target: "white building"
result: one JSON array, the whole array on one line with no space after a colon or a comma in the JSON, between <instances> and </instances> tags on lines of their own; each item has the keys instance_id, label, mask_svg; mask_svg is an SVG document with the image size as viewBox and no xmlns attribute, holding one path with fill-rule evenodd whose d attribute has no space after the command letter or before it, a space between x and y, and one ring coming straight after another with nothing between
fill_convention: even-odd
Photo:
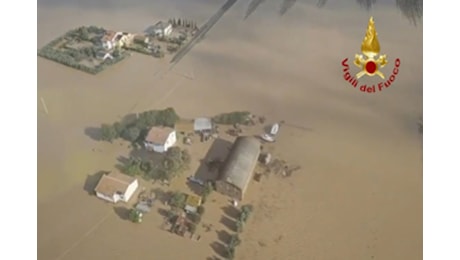
<instances>
[{"instance_id":1,"label":"white building","mask_svg":"<svg viewBox=\"0 0 460 260\"><path fill-rule=\"evenodd\" d=\"M211 119L209 118L196 118L194 121L194 131L197 132L203 132L207 131L209 132L213 130L213 124Z\"/></svg>"},{"instance_id":2,"label":"white building","mask_svg":"<svg viewBox=\"0 0 460 260\"><path fill-rule=\"evenodd\" d=\"M153 26L153 31L155 35L156 36L160 37L164 37L169 36L172 32L173 28L171 23L161 21L159 22Z\"/></svg>"},{"instance_id":3,"label":"white building","mask_svg":"<svg viewBox=\"0 0 460 260\"><path fill-rule=\"evenodd\" d=\"M145 139L144 143L146 150L152 150L156 152L161 153L165 152L176 143L177 139L176 138L176 132L173 128L167 127L152 127L149 131Z\"/></svg>"},{"instance_id":4,"label":"white building","mask_svg":"<svg viewBox=\"0 0 460 260\"><path fill-rule=\"evenodd\" d=\"M112 172L108 174L104 174L98 183L95 189L96 195L97 197L108 201L113 203L117 203L119 201L128 202L131 197L134 193L138 187L138 180L132 177L119 173Z\"/></svg>"},{"instance_id":5,"label":"white building","mask_svg":"<svg viewBox=\"0 0 460 260\"><path fill-rule=\"evenodd\" d=\"M132 40L133 36L133 35L123 32L107 31L104 35L101 40L102 42L102 46L107 50L111 50L117 47L122 47L126 45Z\"/></svg>"}]
</instances>

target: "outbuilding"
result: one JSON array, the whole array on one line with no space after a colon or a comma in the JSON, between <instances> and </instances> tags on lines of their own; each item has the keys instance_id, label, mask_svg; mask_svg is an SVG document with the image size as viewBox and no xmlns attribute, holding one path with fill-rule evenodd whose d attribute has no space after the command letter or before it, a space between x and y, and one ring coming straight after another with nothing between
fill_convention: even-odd
<instances>
[{"instance_id":1,"label":"outbuilding","mask_svg":"<svg viewBox=\"0 0 460 260\"><path fill-rule=\"evenodd\" d=\"M97 197L113 203L116 203L120 201L128 202L138 187L138 180L130 176L115 172L110 172L109 174L105 174L102 176L95 189L95 192Z\"/></svg>"},{"instance_id":2,"label":"outbuilding","mask_svg":"<svg viewBox=\"0 0 460 260\"><path fill-rule=\"evenodd\" d=\"M236 200L242 200L252 178L253 173L257 164L260 153L260 143L257 138L246 136L241 136L236 139L219 173L219 177L216 183L216 190L220 193L228 196Z\"/></svg>"},{"instance_id":3,"label":"outbuilding","mask_svg":"<svg viewBox=\"0 0 460 260\"><path fill-rule=\"evenodd\" d=\"M206 118L202 117L200 118L198 118L194 119L194 131L197 132L209 132L213 130L213 124L211 119L210 118Z\"/></svg>"}]
</instances>

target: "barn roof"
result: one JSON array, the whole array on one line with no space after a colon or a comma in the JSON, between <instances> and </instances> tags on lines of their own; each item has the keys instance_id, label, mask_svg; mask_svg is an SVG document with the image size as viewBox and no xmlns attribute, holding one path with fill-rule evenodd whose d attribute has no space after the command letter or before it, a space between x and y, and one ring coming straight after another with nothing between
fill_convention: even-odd
<instances>
[{"instance_id":1,"label":"barn roof","mask_svg":"<svg viewBox=\"0 0 460 260\"><path fill-rule=\"evenodd\" d=\"M229 154L220 172L220 180L225 181L234 185L240 189L244 193L247 188L256 165L260 154L260 142L256 138L247 136L242 136L237 138L231 149Z\"/></svg>"}]
</instances>

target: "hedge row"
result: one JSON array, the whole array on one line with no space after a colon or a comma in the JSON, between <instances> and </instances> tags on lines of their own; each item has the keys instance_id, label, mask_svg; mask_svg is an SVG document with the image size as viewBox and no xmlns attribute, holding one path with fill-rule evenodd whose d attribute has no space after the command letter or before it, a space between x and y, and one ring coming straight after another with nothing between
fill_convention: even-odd
<instances>
[{"instance_id":1,"label":"hedge row","mask_svg":"<svg viewBox=\"0 0 460 260\"><path fill-rule=\"evenodd\" d=\"M38 53L39 56L59 63L69 67L83 71L92 74L96 74L102 71L108 67L117 63L130 55L127 53L122 53L118 56L117 56L112 59L105 60L104 62L94 67L89 67L78 63L75 58L72 57L72 53L61 52L55 50L49 45L41 49Z\"/></svg>"}]
</instances>

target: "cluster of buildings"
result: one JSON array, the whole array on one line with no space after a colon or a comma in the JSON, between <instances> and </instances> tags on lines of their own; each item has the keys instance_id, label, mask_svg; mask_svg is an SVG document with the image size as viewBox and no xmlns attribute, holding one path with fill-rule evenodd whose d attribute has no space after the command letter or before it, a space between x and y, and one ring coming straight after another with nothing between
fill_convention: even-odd
<instances>
[{"instance_id":1,"label":"cluster of buildings","mask_svg":"<svg viewBox=\"0 0 460 260\"><path fill-rule=\"evenodd\" d=\"M229 197L236 201L242 200L252 178L256 166L259 160L261 152L261 143L257 138L250 136L241 136L236 139L231 148L227 157L219 171L217 178L214 180L216 191ZM195 132L206 132L214 129L211 119L203 118L198 118L193 121L193 124L183 124L179 128L161 127L155 126L150 129L145 139L144 145L146 150L163 153L169 150L177 141L176 131L185 132L192 130ZM135 178L118 173L112 172L112 173L102 176L95 190L97 197L115 203L119 201L128 202L138 187L138 182ZM190 195L190 201L189 206L186 210L194 212L201 202Z\"/></svg>"},{"instance_id":2,"label":"cluster of buildings","mask_svg":"<svg viewBox=\"0 0 460 260\"><path fill-rule=\"evenodd\" d=\"M128 46L134 42L146 44L150 44L151 40L151 37L157 37L161 38L169 36L173 31L173 27L170 22L166 22L160 21L146 30L145 34L133 34L125 32L120 32L109 30L105 31L101 38L101 50L98 54L99 58L104 60L108 58L113 58L112 53L114 50Z\"/></svg>"}]
</instances>

